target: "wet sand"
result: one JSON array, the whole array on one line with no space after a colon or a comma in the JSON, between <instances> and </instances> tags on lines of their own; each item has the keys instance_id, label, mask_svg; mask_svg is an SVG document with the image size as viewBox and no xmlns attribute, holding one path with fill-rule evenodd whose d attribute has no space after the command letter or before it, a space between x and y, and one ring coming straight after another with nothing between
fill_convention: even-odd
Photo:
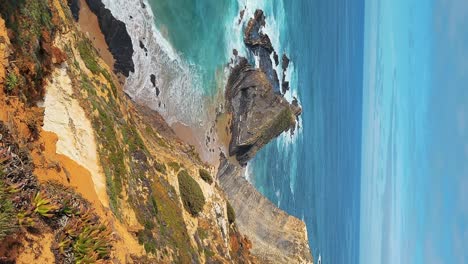
<instances>
[{"instance_id":1,"label":"wet sand","mask_svg":"<svg viewBox=\"0 0 468 264\"><path fill-rule=\"evenodd\" d=\"M87 36L93 44L96 49L99 53L101 57L108 66L113 70L115 61L109 49L104 36L99 26L98 19L96 15L90 10L88 5L85 0L80 0L81 8L80 7L79 19L78 23L80 27L82 32L86 33Z\"/></svg>"}]
</instances>

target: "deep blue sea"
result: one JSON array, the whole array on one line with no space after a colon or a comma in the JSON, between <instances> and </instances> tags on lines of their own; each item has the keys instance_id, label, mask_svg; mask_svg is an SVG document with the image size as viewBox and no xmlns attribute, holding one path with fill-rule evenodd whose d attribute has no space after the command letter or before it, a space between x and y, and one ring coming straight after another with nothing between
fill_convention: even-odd
<instances>
[{"instance_id":1,"label":"deep blue sea","mask_svg":"<svg viewBox=\"0 0 468 264\"><path fill-rule=\"evenodd\" d=\"M303 106L302 129L292 142L287 139L288 135L284 136L273 142L260 152L251 164L252 179L258 189L283 209L305 220L308 228L311 248L316 259L320 253L323 263L359 263L359 228L361 137L362 76L363 42L363 17L364 5L362 1L349 0L313 1L304 1L285 1L287 30L282 36L296 68L298 95Z\"/></svg>"}]
</instances>

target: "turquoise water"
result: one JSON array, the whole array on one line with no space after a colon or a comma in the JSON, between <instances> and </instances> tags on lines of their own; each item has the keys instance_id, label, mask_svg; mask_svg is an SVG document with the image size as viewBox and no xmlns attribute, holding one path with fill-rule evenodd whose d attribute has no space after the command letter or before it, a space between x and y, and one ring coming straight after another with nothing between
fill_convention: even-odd
<instances>
[{"instance_id":1,"label":"turquoise water","mask_svg":"<svg viewBox=\"0 0 468 264\"><path fill-rule=\"evenodd\" d=\"M199 73L203 84L202 86L207 95L213 95L217 88L216 83L216 75L217 71L222 70L224 65L228 62L232 53L228 48L229 44L226 36L228 28L239 10L237 1L230 1L208 0L204 1L182 0L167 1L153 0L149 1L155 16L155 22L160 30L167 38L173 46Z\"/></svg>"},{"instance_id":2,"label":"turquoise water","mask_svg":"<svg viewBox=\"0 0 468 264\"><path fill-rule=\"evenodd\" d=\"M299 134L290 139L288 135L284 135L261 150L250 165L253 181L259 190L282 208L300 218L304 219L308 228L310 245L316 259L320 253L323 263L359 263L359 206L361 138L361 124L363 28L363 13L364 9L362 1L289 1L284 4L287 28L281 38L288 47L288 52L295 64L298 94L303 107L302 126Z\"/></svg>"}]
</instances>

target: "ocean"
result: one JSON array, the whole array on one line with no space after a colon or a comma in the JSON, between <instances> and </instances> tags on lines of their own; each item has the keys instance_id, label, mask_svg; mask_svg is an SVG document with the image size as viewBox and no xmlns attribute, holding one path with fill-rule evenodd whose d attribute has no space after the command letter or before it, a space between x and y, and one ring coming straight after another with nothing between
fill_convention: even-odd
<instances>
[{"instance_id":1,"label":"ocean","mask_svg":"<svg viewBox=\"0 0 468 264\"><path fill-rule=\"evenodd\" d=\"M156 0L145 1L146 8L141 8L140 0L104 0L105 4L115 13L116 17L126 23L136 48L136 72L127 79L126 91L136 100L147 104L162 114L169 123L176 121L198 126L206 113L203 108L218 92L223 90L228 72L226 66L230 59L234 48L242 55L246 55L247 51L243 44L243 25L253 14L257 8L264 10L266 17L266 31L279 55L286 53L292 60L287 76L292 89L284 97L289 100L296 96L304 109L297 129L293 136L287 132L266 146L249 164L245 176L267 197L282 209L306 221L312 253L316 259L320 254L324 263L359 263L360 184L362 80L364 16L364 2L360 0L332 0L328 1L306 0L289 1L281 0L232 0L228 1L210 0L203 1L177 0L166 1ZM162 89L160 97L154 97L154 90L148 76L152 73L156 75L156 83ZM238 24L239 12L245 8L244 22ZM150 50L149 54L139 47L139 40Z\"/></svg>"},{"instance_id":2,"label":"ocean","mask_svg":"<svg viewBox=\"0 0 468 264\"><path fill-rule=\"evenodd\" d=\"M285 98L297 96L304 109L300 124L301 128L293 135L284 134L265 147L248 166L246 177L267 197L281 208L305 221L308 227L311 248L316 258L320 253L325 263L357 263L359 255L359 210L362 84L363 20L364 5L362 1L226 1L156 1L151 1L158 28L167 30L169 41L190 63L199 65L205 70L201 72L205 83L213 83L214 72L231 56L232 47L240 50L241 54L246 54L242 41L242 29L236 25L240 9L246 8L245 18L250 18L257 7L263 9L267 17L267 32L279 54L286 52L294 62L287 78L291 81L292 91Z\"/></svg>"},{"instance_id":3,"label":"ocean","mask_svg":"<svg viewBox=\"0 0 468 264\"><path fill-rule=\"evenodd\" d=\"M296 136L283 135L260 151L249 167L250 177L258 189L281 208L305 221L307 225L311 250L316 260L320 253L323 263L359 263L360 193L360 181L362 94L362 83L364 11L364 3L360 1L286 1L284 6L286 19L284 34L280 35L284 44L294 63L294 83L303 108L302 127Z\"/></svg>"},{"instance_id":4,"label":"ocean","mask_svg":"<svg viewBox=\"0 0 468 264\"><path fill-rule=\"evenodd\" d=\"M240 9L246 9L244 22L260 7L267 17L265 30L279 54L287 53L292 60L287 76L292 88L284 97L289 100L296 96L304 109L295 135L285 133L262 149L248 165L245 177L262 193L281 208L306 221L312 254L324 263L468 263L466 248L468 241L468 175L468 98L466 65L468 36L468 5L465 0L239 0L170 0L102 0L117 18L125 22L135 47L134 59L136 71L127 80L125 91L134 99L159 111L169 123L180 122L194 126L205 127L207 108L224 88L228 72L227 64L235 47L242 56L247 54L242 39L242 23L238 23ZM156 96L149 75L156 74L156 84L162 91ZM140 41L148 50L140 48Z\"/></svg>"}]
</instances>

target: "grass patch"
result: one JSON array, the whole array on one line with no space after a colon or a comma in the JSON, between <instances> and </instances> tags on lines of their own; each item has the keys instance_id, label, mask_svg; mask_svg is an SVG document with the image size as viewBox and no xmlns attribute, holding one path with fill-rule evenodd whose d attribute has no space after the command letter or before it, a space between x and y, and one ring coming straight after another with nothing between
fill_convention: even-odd
<instances>
[{"instance_id":1,"label":"grass patch","mask_svg":"<svg viewBox=\"0 0 468 264\"><path fill-rule=\"evenodd\" d=\"M59 252L64 255L72 254L76 263L96 263L100 260L104 260L110 258L112 237L111 230L106 225L98 223L99 222L90 219L88 220L82 217L84 219L78 219L74 218L70 220L64 228L58 239L58 244Z\"/></svg>"},{"instance_id":2,"label":"grass patch","mask_svg":"<svg viewBox=\"0 0 468 264\"><path fill-rule=\"evenodd\" d=\"M96 55L94 51L93 52L93 48L89 42L85 40L81 40L83 41L78 42L78 50L80 54L80 56L83 60L86 66L93 74L97 74L101 72L101 69L96 59Z\"/></svg>"},{"instance_id":3,"label":"grass patch","mask_svg":"<svg viewBox=\"0 0 468 264\"><path fill-rule=\"evenodd\" d=\"M11 234L15 231L17 227L15 219L16 218L12 202L11 203L11 198L6 187L5 187L2 179L0 179L0 241L4 239L7 236ZM0 166L0 170L3 171L3 170Z\"/></svg>"},{"instance_id":4,"label":"grass patch","mask_svg":"<svg viewBox=\"0 0 468 264\"><path fill-rule=\"evenodd\" d=\"M166 165L163 163L162 163L155 161L154 166L157 171L163 174L166 174Z\"/></svg>"},{"instance_id":5,"label":"grass patch","mask_svg":"<svg viewBox=\"0 0 468 264\"><path fill-rule=\"evenodd\" d=\"M175 162L169 162L168 165L174 172L178 172L181 168L181 165L179 163Z\"/></svg>"},{"instance_id":6,"label":"grass patch","mask_svg":"<svg viewBox=\"0 0 468 264\"><path fill-rule=\"evenodd\" d=\"M207 170L203 169L199 169L199 174L202 179L206 182L211 185L213 183L213 179L211 175Z\"/></svg>"},{"instance_id":7,"label":"grass patch","mask_svg":"<svg viewBox=\"0 0 468 264\"><path fill-rule=\"evenodd\" d=\"M11 92L17 88L19 84L19 80L15 73L9 73L6 77L6 88L8 92Z\"/></svg>"},{"instance_id":8,"label":"grass patch","mask_svg":"<svg viewBox=\"0 0 468 264\"><path fill-rule=\"evenodd\" d=\"M179 188L183 204L185 209L193 216L197 216L203 209L205 203L205 199L202 191L200 187L196 181L190 176L186 170L182 170L184 171L179 172L178 176Z\"/></svg>"}]
</instances>

